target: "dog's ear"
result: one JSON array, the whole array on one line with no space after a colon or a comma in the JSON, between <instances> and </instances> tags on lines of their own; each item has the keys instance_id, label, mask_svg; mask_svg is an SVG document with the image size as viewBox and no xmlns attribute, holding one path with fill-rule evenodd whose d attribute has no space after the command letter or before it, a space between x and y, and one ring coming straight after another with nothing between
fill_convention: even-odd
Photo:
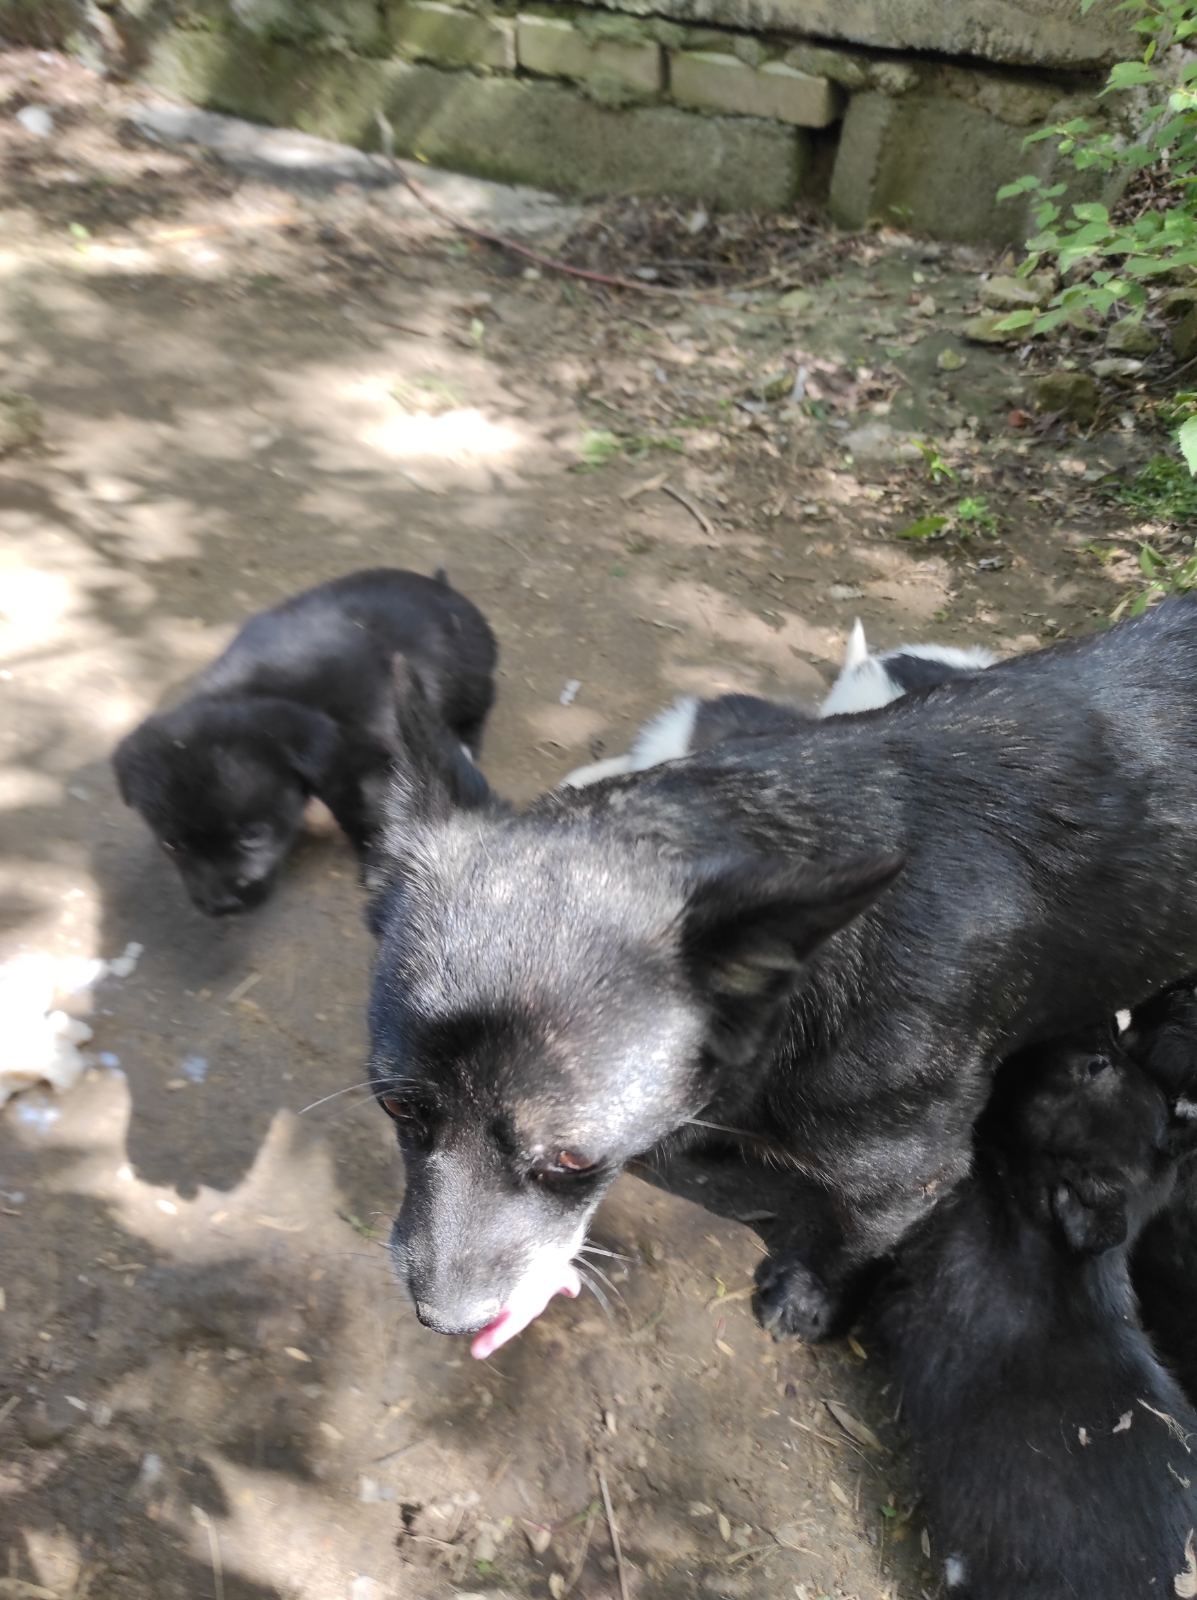
<instances>
[{"instance_id":1,"label":"dog's ear","mask_svg":"<svg viewBox=\"0 0 1197 1600\"><path fill-rule=\"evenodd\" d=\"M905 864L900 856L886 855L831 869L801 867L769 858L733 857L707 864L696 875L688 896L683 927L683 953L702 988L718 997L747 1001L766 1000L790 986L803 963L821 943L864 911L893 882Z\"/></svg>"},{"instance_id":2,"label":"dog's ear","mask_svg":"<svg viewBox=\"0 0 1197 1600\"><path fill-rule=\"evenodd\" d=\"M125 806L133 806L132 793L136 778L137 757L135 740L139 730L135 730L119 743L112 757L112 764L120 797Z\"/></svg>"},{"instance_id":3,"label":"dog's ear","mask_svg":"<svg viewBox=\"0 0 1197 1600\"><path fill-rule=\"evenodd\" d=\"M438 712L440 685L427 666L417 668L402 655L395 655L392 668L398 748L387 807L389 831L399 837L407 827L445 820L455 810L478 810L500 805L478 767L455 737Z\"/></svg>"},{"instance_id":4,"label":"dog's ear","mask_svg":"<svg viewBox=\"0 0 1197 1600\"><path fill-rule=\"evenodd\" d=\"M121 800L126 806L135 807L153 783L155 769L164 757L167 742L153 721L146 721L134 729L121 740L112 756L112 764Z\"/></svg>"},{"instance_id":5,"label":"dog's ear","mask_svg":"<svg viewBox=\"0 0 1197 1600\"><path fill-rule=\"evenodd\" d=\"M404 657L396 654L392 666L395 701L396 752L386 797L384 829L364 868L363 881L369 896L365 922L374 935L380 934L391 898L420 834L427 828L446 821L456 811L485 811L500 815L509 809L493 792L477 766L437 711L429 669L415 667Z\"/></svg>"},{"instance_id":6,"label":"dog's ear","mask_svg":"<svg viewBox=\"0 0 1197 1600\"><path fill-rule=\"evenodd\" d=\"M270 731L280 741L290 768L310 790L319 792L325 786L336 764L340 742L340 734L336 722L325 713L297 703L280 701L271 708Z\"/></svg>"}]
</instances>

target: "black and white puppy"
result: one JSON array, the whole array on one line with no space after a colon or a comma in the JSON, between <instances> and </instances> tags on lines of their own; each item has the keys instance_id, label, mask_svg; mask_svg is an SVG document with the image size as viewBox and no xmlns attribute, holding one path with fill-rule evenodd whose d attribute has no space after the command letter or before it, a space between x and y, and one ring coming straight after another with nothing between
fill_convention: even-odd
<instances>
[{"instance_id":1,"label":"black and white puppy","mask_svg":"<svg viewBox=\"0 0 1197 1600\"><path fill-rule=\"evenodd\" d=\"M982 647L960 647L931 644L906 645L875 654L870 652L860 619L854 623L839 676L818 710L820 717L857 713L887 705L907 694L924 692L953 677L975 673L994 665L998 657Z\"/></svg>"},{"instance_id":2,"label":"black and white puppy","mask_svg":"<svg viewBox=\"0 0 1197 1600\"><path fill-rule=\"evenodd\" d=\"M916 1447L931 1538L952 1600L1142 1600L1173 1594L1197 1525L1196 1463L1188 1441L1197 1436L1197 1412L1157 1357L1140 1321L1130 1270L1130 1250L1172 1192L1181 1144L1194 1131L1174 1121L1159 1084L1106 1035L1038 1047L1007 1063L978 1131L975 1173L907 1239L874 1301L871 1320L897 1377L901 1411Z\"/></svg>"},{"instance_id":3,"label":"black and white puppy","mask_svg":"<svg viewBox=\"0 0 1197 1600\"><path fill-rule=\"evenodd\" d=\"M808 714L796 706L740 692L711 697L681 696L642 726L626 754L591 763L566 775L560 786L579 789L613 776L640 771L708 749L734 738L761 736L783 737L811 719Z\"/></svg>"},{"instance_id":4,"label":"black and white puppy","mask_svg":"<svg viewBox=\"0 0 1197 1600\"><path fill-rule=\"evenodd\" d=\"M1117 995L1133 1005L1197 967L1197 600L1184 598L1090 637L1013 659L873 712L800 725L783 740L747 740L580 790L556 790L516 816L487 802L463 812L446 784L405 763L385 847L393 871L375 914L381 936L372 1000L373 1075L407 1158L408 1195L393 1238L396 1263L430 1325L464 1332L491 1326L530 1283L563 1278L603 1194L629 1159L711 1121L769 1141L789 1154L793 1193L760 1280L759 1313L768 1329L818 1338L834 1331L853 1279L892 1249L971 1169L973 1129L999 1063L1027 1045L1089 1025Z\"/></svg>"},{"instance_id":5,"label":"black and white puppy","mask_svg":"<svg viewBox=\"0 0 1197 1600\"><path fill-rule=\"evenodd\" d=\"M747 694L733 693L715 697L682 696L643 725L626 754L594 762L570 772L562 781L562 787L581 788L609 777L640 771L744 737L783 737L811 719L811 714L796 705ZM876 655L870 654L861 622L854 623L840 675L817 712L819 717L862 712L889 704L908 693L920 693L958 676L971 674L994 664L996 656L980 647L961 648L931 644L904 646Z\"/></svg>"},{"instance_id":6,"label":"black and white puppy","mask_svg":"<svg viewBox=\"0 0 1197 1600\"><path fill-rule=\"evenodd\" d=\"M495 641L484 616L439 573L432 578L394 568L361 571L315 587L251 618L175 707L148 717L121 742L112 759L123 800L138 811L176 867L195 907L212 916L246 911L263 901L301 826L305 804L312 796L324 802L359 853L366 853L377 831L388 771L398 749L394 663L398 657L417 663L440 718L455 737L475 755L494 694Z\"/></svg>"}]
</instances>

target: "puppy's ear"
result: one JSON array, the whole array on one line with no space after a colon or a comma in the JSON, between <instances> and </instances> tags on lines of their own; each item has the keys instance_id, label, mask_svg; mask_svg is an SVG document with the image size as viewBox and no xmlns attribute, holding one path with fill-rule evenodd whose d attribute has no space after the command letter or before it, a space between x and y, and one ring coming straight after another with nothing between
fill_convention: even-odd
<instances>
[{"instance_id":1,"label":"puppy's ear","mask_svg":"<svg viewBox=\"0 0 1197 1600\"><path fill-rule=\"evenodd\" d=\"M802 965L820 944L860 914L895 880L904 865L902 857L888 854L830 870L800 867L768 858L734 857L707 864L695 877L685 909L682 940L684 956L699 987L716 1001L736 1029L742 1030L745 1019L759 1013L791 990Z\"/></svg>"},{"instance_id":2,"label":"puppy's ear","mask_svg":"<svg viewBox=\"0 0 1197 1600\"><path fill-rule=\"evenodd\" d=\"M133 807L137 805L139 796L153 783L154 771L165 750L165 741L153 723L146 721L130 732L118 745L112 756L112 763L120 797L126 806Z\"/></svg>"},{"instance_id":3,"label":"puppy's ear","mask_svg":"<svg viewBox=\"0 0 1197 1600\"><path fill-rule=\"evenodd\" d=\"M340 733L334 720L323 712L292 702L279 702L271 711L270 730L281 742L291 769L310 790L319 791L325 787L336 763L340 741Z\"/></svg>"}]
</instances>

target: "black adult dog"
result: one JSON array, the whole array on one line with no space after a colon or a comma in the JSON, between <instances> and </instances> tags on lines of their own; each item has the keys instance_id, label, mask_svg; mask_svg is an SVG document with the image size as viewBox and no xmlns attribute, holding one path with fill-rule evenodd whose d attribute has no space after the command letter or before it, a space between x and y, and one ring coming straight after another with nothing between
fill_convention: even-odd
<instances>
[{"instance_id":1,"label":"black adult dog","mask_svg":"<svg viewBox=\"0 0 1197 1600\"><path fill-rule=\"evenodd\" d=\"M325 803L356 849L364 855L376 836L388 769L397 752L394 664L398 657L416 662L439 715L455 737L476 754L493 696L495 641L484 616L439 573L433 578L387 568L358 572L313 588L251 618L174 709L150 716L121 742L113 759L122 798L139 812L174 863L196 908L214 917L246 910L263 901L300 828L305 802L314 795Z\"/></svg>"},{"instance_id":2,"label":"black adult dog","mask_svg":"<svg viewBox=\"0 0 1197 1600\"><path fill-rule=\"evenodd\" d=\"M1137 1236L1169 1198L1181 1149L1197 1137L1197 1126L1174 1118L1159 1082L1106 1037L1038 1047L1003 1067L993 1101L979 1123L975 1173L911 1233L876 1295L871 1321L895 1373L902 1414L916 1446L928 1522L951 1600L1145 1600L1173 1594L1197 1525L1197 1491L1189 1440L1197 1435L1197 1412L1157 1357L1139 1319L1128 1260ZM1151 1069L1150 1035L1142 1062Z\"/></svg>"},{"instance_id":3,"label":"black adult dog","mask_svg":"<svg viewBox=\"0 0 1197 1600\"><path fill-rule=\"evenodd\" d=\"M1197 967L1197 600L1177 600L1102 634L1013 660L872 713L799 726L785 739L745 740L653 770L544 797L519 817L482 805L466 812L419 759L406 764L392 792L393 883L375 914L382 936L372 1006L373 1072L407 1158L408 1194L393 1237L396 1262L429 1325L460 1332L491 1324L526 1281L561 1278L603 1193L630 1157L712 1122L776 1142L796 1166L790 1235L759 1276L759 1311L767 1328L816 1338L834 1331L860 1269L888 1252L970 1169L973 1129L999 1062L1026 1045L1091 1025L1116 997L1131 1005Z\"/></svg>"}]
</instances>

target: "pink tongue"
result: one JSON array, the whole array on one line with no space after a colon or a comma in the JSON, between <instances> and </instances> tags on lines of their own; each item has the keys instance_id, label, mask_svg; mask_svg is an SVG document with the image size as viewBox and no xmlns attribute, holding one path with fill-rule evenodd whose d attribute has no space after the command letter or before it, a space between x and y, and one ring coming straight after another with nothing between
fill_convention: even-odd
<instances>
[{"instance_id":1,"label":"pink tongue","mask_svg":"<svg viewBox=\"0 0 1197 1600\"><path fill-rule=\"evenodd\" d=\"M478 1333L471 1342L471 1355L476 1359L485 1359L517 1335L541 1314L554 1296L561 1294L573 1299L579 1295L581 1286L578 1275L572 1267L566 1267L563 1272L531 1273L517 1285L508 1303L493 1321Z\"/></svg>"}]
</instances>

